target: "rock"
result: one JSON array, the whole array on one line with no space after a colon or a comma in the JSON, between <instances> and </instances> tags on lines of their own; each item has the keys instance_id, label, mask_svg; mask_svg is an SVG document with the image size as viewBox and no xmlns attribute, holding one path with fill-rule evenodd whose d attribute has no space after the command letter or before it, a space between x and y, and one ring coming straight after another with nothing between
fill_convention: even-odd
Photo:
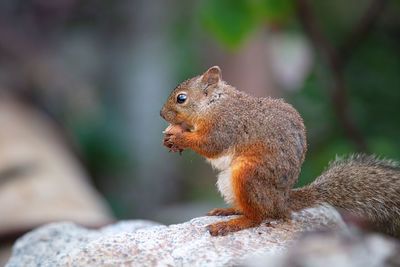
<instances>
[{"instance_id":1,"label":"rock","mask_svg":"<svg viewBox=\"0 0 400 267\"><path fill-rule=\"evenodd\" d=\"M268 254L250 259L242 265L252 267L260 267L265 266L265 262L268 262L269 266L280 267L317 267L321 266L328 267L334 267L338 266L345 267L363 267L400 266L400 241L393 238L375 233L361 232L353 228L351 231L327 231L306 233L290 247L286 253L279 255L274 255Z\"/></svg>"},{"instance_id":2,"label":"rock","mask_svg":"<svg viewBox=\"0 0 400 267\"><path fill-rule=\"evenodd\" d=\"M347 229L335 209L329 206L322 206L295 213L292 220L288 222L276 221L271 222L272 228L264 223L258 227L245 230L222 237L212 237L204 228L209 224L226 220L238 216L220 217L199 217L185 223L167 226L145 221L135 221L121 222L95 231L86 229L70 223L54 223L39 228L25 235L15 243L11 259L6 266L10 267L19 266L67 266L119 266L125 264L129 266L145 265L198 266L208 265L219 266L225 265L229 266L243 263L247 259L265 253L281 253L303 232L321 229Z\"/></svg>"}]
</instances>

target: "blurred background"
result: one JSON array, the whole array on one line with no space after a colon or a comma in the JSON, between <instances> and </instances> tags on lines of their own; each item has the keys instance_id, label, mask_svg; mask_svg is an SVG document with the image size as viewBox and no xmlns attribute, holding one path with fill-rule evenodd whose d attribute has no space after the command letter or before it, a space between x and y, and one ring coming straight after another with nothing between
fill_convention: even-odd
<instances>
[{"instance_id":1,"label":"blurred background","mask_svg":"<svg viewBox=\"0 0 400 267\"><path fill-rule=\"evenodd\" d=\"M191 151L185 151L182 156L167 151L162 145L162 130L168 125L159 115L159 111L170 93L181 81L204 72L209 66L218 65L222 68L224 81L253 95L279 97L294 105L304 118L307 129L308 151L298 185L308 184L338 155L360 152L374 153L384 157L400 160L400 2L395 0L324 1L288 0L168 0L164 1L132 0L109 1L105 0L1 0L0 5L0 247L25 232L44 223L60 220L71 220L89 227L97 227L119 219L150 219L165 223L178 223L203 214L212 208L225 205L217 192L215 174L202 158Z\"/></svg>"}]
</instances>

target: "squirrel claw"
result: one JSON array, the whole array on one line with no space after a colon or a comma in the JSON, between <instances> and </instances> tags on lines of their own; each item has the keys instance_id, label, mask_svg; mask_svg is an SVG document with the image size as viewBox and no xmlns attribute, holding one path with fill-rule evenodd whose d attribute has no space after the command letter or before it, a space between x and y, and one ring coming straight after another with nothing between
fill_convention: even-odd
<instances>
[{"instance_id":1,"label":"squirrel claw","mask_svg":"<svg viewBox=\"0 0 400 267\"><path fill-rule=\"evenodd\" d=\"M226 222L219 222L219 223L208 225L206 228L209 232L211 236L225 236L229 233L231 232L235 232L240 230L240 228L233 225L231 225Z\"/></svg>"},{"instance_id":2,"label":"squirrel claw","mask_svg":"<svg viewBox=\"0 0 400 267\"><path fill-rule=\"evenodd\" d=\"M254 227L259 226L261 222L257 220L258 221L254 221L244 216L238 218L232 219L228 221L215 223L207 226L206 229L210 232L211 236L224 236L231 232L236 232L245 229Z\"/></svg>"},{"instance_id":3,"label":"squirrel claw","mask_svg":"<svg viewBox=\"0 0 400 267\"><path fill-rule=\"evenodd\" d=\"M175 141L176 137L173 135L168 135L164 138L163 143L163 145L168 148L170 152L179 152L181 154L184 149L177 145Z\"/></svg>"}]
</instances>

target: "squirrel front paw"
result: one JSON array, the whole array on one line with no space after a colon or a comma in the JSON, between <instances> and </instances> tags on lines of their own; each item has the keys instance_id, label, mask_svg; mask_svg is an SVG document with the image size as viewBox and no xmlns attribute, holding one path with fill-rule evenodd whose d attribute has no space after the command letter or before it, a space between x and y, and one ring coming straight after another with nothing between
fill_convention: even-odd
<instances>
[{"instance_id":1,"label":"squirrel front paw","mask_svg":"<svg viewBox=\"0 0 400 267\"><path fill-rule=\"evenodd\" d=\"M183 134L188 131L185 127L184 129L181 125L170 125L162 132L165 134L165 138L163 140L163 145L173 152L180 152L180 153L187 147L183 145L184 140L183 135Z\"/></svg>"},{"instance_id":2,"label":"squirrel front paw","mask_svg":"<svg viewBox=\"0 0 400 267\"><path fill-rule=\"evenodd\" d=\"M180 146L178 142L177 143L177 139L176 135L168 135L164 138L163 143L163 145L169 149L169 151L176 152L182 152L184 149L184 147Z\"/></svg>"}]
</instances>

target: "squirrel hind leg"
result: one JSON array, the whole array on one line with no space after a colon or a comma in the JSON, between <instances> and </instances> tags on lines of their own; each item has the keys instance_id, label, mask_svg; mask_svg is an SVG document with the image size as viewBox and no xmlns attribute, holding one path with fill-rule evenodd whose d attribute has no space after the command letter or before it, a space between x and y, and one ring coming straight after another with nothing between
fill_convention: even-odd
<instances>
[{"instance_id":1,"label":"squirrel hind leg","mask_svg":"<svg viewBox=\"0 0 400 267\"><path fill-rule=\"evenodd\" d=\"M239 211L233 208L215 208L206 214L206 216L224 216L237 215L241 215L243 214Z\"/></svg>"},{"instance_id":2,"label":"squirrel hind leg","mask_svg":"<svg viewBox=\"0 0 400 267\"><path fill-rule=\"evenodd\" d=\"M271 181L274 178L272 173L257 170L264 167L259 165L252 166L246 165L244 168L240 166L232 172L232 182L236 201L235 205L241 210L246 217L255 221L267 219L280 219L287 220L291 218L291 211L289 208L288 198L289 194L282 190L277 189Z\"/></svg>"},{"instance_id":3,"label":"squirrel hind leg","mask_svg":"<svg viewBox=\"0 0 400 267\"><path fill-rule=\"evenodd\" d=\"M262 221L255 221L248 218L244 216L238 218L232 219L228 221L215 223L207 226L206 229L210 232L211 236L224 236L228 234L228 233L235 232L245 229L256 227L260 225Z\"/></svg>"}]
</instances>

